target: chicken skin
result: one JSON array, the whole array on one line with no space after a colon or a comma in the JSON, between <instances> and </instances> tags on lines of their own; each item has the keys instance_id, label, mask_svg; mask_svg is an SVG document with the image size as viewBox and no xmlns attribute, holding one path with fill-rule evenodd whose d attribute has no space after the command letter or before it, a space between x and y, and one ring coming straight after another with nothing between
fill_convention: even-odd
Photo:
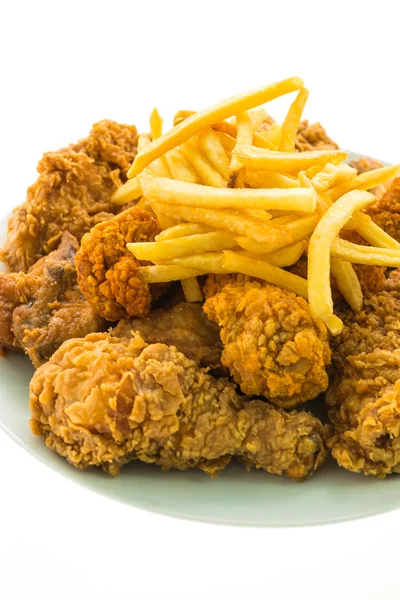
<instances>
[{"instance_id":1,"label":"chicken skin","mask_svg":"<svg viewBox=\"0 0 400 600\"><path fill-rule=\"evenodd\" d=\"M157 221L148 213L136 208L129 208L119 215L97 225L82 238L80 249L76 256L76 266L78 274L78 281L83 294L95 311L109 321L113 321L136 316L146 316L150 310L152 295L156 298L163 286L158 285L148 286L141 278L137 269L142 263L135 259L131 252L127 249L126 244L132 242L142 242L153 241L156 235L161 231Z\"/></svg>"},{"instance_id":2,"label":"chicken skin","mask_svg":"<svg viewBox=\"0 0 400 600\"><path fill-rule=\"evenodd\" d=\"M290 408L313 398L328 388L328 376L325 368L330 361L330 351L326 326L321 322L317 322L311 315L308 303L303 299L272 285L253 281L242 284L228 284L217 294L208 298L203 307L207 316L221 327L220 335L223 343L222 364L228 367L233 378L240 386L243 393L250 395L262 395L278 406Z\"/></svg>"},{"instance_id":3,"label":"chicken skin","mask_svg":"<svg viewBox=\"0 0 400 600\"><path fill-rule=\"evenodd\" d=\"M79 245L75 238L67 232L64 232L58 249L43 257L27 273L11 274L0 274L0 345L5 349L24 349L36 368L49 359L55 350L67 339L84 336L88 333L104 330L105 324L103 319L97 315L83 297L79 290L74 263L74 258Z\"/></svg>"},{"instance_id":4,"label":"chicken skin","mask_svg":"<svg viewBox=\"0 0 400 600\"><path fill-rule=\"evenodd\" d=\"M68 231L80 241L81 237L96 224L109 218L119 211L118 207L111 202L111 196L118 186L126 181L126 174L136 154L137 148L137 132L134 126L121 125L112 121L105 120L95 124L88 137L75 144L61 150L44 154L38 166L39 178L28 190L25 203L16 208L9 222L7 239L0 253L0 260L4 262L10 271L27 271L42 256L49 253L58 246L62 231Z\"/></svg>"},{"instance_id":5,"label":"chicken skin","mask_svg":"<svg viewBox=\"0 0 400 600\"><path fill-rule=\"evenodd\" d=\"M389 188L383 196L374 204L368 209L368 213L376 224L377 224L386 232L399 242L400 240L400 177L396 177L392 182Z\"/></svg>"},{"instance_id":6,"label":"chicken skin","mask_svg":"<svg viewBox=\"0 0 400 600\"><path fill-rule=\"evenodd\" d=\"M128 320L121 320L116 328L112 332L112 336L132 338L137 331L147 343L163 343L170 346L174 346L181 352L200 366L215 369L221 366L222 343L220 339L218 326L209 320L204 313L200 304L182 302L169 309L161 308L152 310L148 317Z\"/></svg>"},{"instance_id":7,"label":"chicken skin","mask_svg":"<svg viewBox=\"0 0 400 600\"><path fill-rule=\"evenodd\" d=\"M327 395L327 401L330 418L334 426L334 434L330 442L333 456L341 466L351 471L383 477L391 473L400 473L400 290L398 277L396 290L396 278L390 278L392 291L383 291L375 295L371 295L365 300L363 310L358 313L348 312L342 315L345 325L342 334L334 339L333 357L336 373Z\"/></svg>"},{"instance_id":8,"label":"chicken skin","mask_svg":"<svg viewBox=\"0 0 400 600\"><path fill-rule=\"evenodd\" d=\"M197 466L214 477L227 464L232 456L239 456L246 464L277 474L284 474L295 480L303 480L312 474L325 459L326 426L306 411L288 413L259 400L249 401L237 395L233 386L222 379L215 379L176 349L159 343L147 345L140 336L129 339L113 337L107 334L92 334L83 339L70 340L64 343L48 362L36 371L30 386L31 429L34 433L43 437L48 447L63 456L74 466L81 469L96 466L113 475L118 474L122 465L136 459L161 466L163 470L176 469L183 470Z\"/></svg>"}]
</instances>

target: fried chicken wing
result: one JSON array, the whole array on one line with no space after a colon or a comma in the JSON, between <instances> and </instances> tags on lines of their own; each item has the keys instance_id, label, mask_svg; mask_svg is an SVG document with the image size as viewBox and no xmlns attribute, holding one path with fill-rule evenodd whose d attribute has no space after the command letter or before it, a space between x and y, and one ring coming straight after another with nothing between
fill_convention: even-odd
<instances>
[{"instance_id":1,"label":"fried chicken wing","mask_svg":"<svg viewBox=\"0 0 400 600\"><path fill-rule=\"evenodd\" d=\"M334 426L334 434L330 442L333 456L341 466L351 471L383 477L388 474L400 472L400 293L396 291L383 291L378 294L369 296L365 301L363 310L359 313L347 312L342 315L345 325L342 334L334 340L333 360L336 370L335 377L327 395L327 401L330 418ZM392 288L395 289L395 281L392 279Z\"/></svg>"},{"instance_id":2,"label":"fried chicken wing","mask_svg":"<svg viewBox=\"0 0 400 600\"><path fill-rule=\"evenodd\" d=\"M380 199L368 209L368 213L373 220L377 224L396 240L400 242L400 177L396 177L392 182L389 188Z\"/></svg>"},{"instance_id":3,"label":"fried chicken wing","mask_svg":"<svg viewBox=\"0 0 400 600\"><path fill-rule=\"evenodd\" d=\"M328 376L325 368L330 361L330 352L327 333L325 325L313 319L307 301L272 285L253 281L242 284L228 284L219 293L207 299L204 305L204 310L207 316L221 327L221 338L224 345L222 356L222 364L228 367L234 379L240 386L243 393L251 395L263 395L275 404L288 408L314 398L328 388Z\"/></svg>"},{"instance_id":4,"label":"fried chicken wing","mask_svg":"<svg viewBox=\"0 0 400 600\"><path fill-rule=\"evenodd\" d=\"M34 433L43 436L47 446L66 458L74 466L82 469L97 465L112 475L118 474L121 466L135 459L160 465L163 470L198 467L214 476L229 462L231 456L238 456L248 464L275 474L285 474L295 480L301 480L311 475L324 460L327 429L319 420L305 411L287 413L259 400L249 401L237 395L233 386L221 379L216 380L175 348L160 343L147 346L141 337L118 338L103 334L92 334L83 339L68 340L34 375L30 389L31 426Z\"/></svg>"},{"instance_id":5,"label":"fried chicken wing","mask_svg":"<svg viewBox=\"0 0 400 600\"><path fill-rule=\"evenodd\" d=\"M137 270L142 263L136 259L126 247L128 242L142 242L153 241L155 236L161 231L157 222L149 213L133 207L105 222L98 224L82 238L80 249L76 256L76 263L79 284L83 294L95 310L107 320L113 321L134 316L144 316L148 314L151 304L152 292L156 298L163 286L156 285L149 287L140 277Z\"/></svg>"},{"instance_id":6,"label":"fried chicken wing","mask_svg":"<svg viewBox=\"0 0 400 600\"><path fill-rule=\"evenodd\" d=\"M88 231L96 224L113 216L120 209L111 202L111 196L118 186L126 181L126 173L136 154L137 140L137 132L134 126L120 125L112 121L101 121L94 125L88 137L75 144L56 152L46 153L38 164L39 178L28 190L25 203L16 209L9 221L7 240L0 252L0 258L7 266L10 271L27 271L40 257L57 248L62 231L68 231L79 240Z\"/></svg>"},{"instance_id":7,"label":"fried chicken wing","mask_svg":"<svg viewBox=\"0 0 400 600\"><path fill-rule=\"evenodd\" d=\"M220 339L218 326L207 318L200 304L181 302L170 309L160 308L151 311L148 317L128 320L121 320L116 328L112 332L112 336L132 338L138 331L147 343L155 343L159 342L176 348L199 365L203 367L217 368L221 366L222 343Z\"/></svg>"},{"instance_id":8,"label":"fried chicken wing","mask_svg":"<svg viewBox=\"0 0 400 600\"><path fill-rule=\"evenodd\" d=\"M26 351L36 368L47 361L57 348L67 339L84 336L88 333L104 330L105 324L103 320L84 299L78 287L74 260L79 244L71 234L64 232L58 249L43 257L27 273L9 274L0 274L0 346L10 349L20 348Z\"/></svg>"}]
</instances>

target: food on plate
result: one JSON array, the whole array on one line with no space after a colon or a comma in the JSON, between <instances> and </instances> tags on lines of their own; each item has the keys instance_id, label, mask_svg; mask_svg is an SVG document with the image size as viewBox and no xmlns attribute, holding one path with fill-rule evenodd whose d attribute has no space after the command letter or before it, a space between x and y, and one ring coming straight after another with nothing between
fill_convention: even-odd
<instances>
[{"instance_id":1,"label":"food on plate","mask_svg":"<svg viewBox=\"0 0 400 600\"><path fill-rule=\"evenodd\" d=\"M333 355L336 372L327 394L327 401L330 418L334 426L334 434L330 442L333 456L341 466L351 471L382 477L400 471L400 332L399 328L400 310L400 280L397 272L396 276L390 279L389 291L382 291L365 299L363 311L356 313L348 311L343 317L345 326L339 338L335 340Z\"/></svg>"},{"instance_id":2,"label":"food on plate","mask_svg":"<svg viewBox=\"0 0 400 600\"><path fill-rule=\"evenodd\" d=\"M69 232L63 232L59 247L33 265L27 273L0 274L0 344L3 348L24 350L29 356L34 366L38 367L49 359L55 351L65 340L75 337L83 337L89 333L105 330L105 322L91 307L81 294L77 281L74 259L79 246L78 242Z\"/></svg>"},{"instance_id":3,"label":"food on plate","mask_svg":"<svg viewBox=\"0 0 400 600\"><path fill-rule=\"evenodd\" d=\"M80 248L76 257L76 265L78 276L78 281L83 294L93 308L100 315L109 321L113 321L134 316L144 316L149 312L151 304L151 292L150 288L139 275L138 268L141 263L133 257L125 245L134 241L142 243L152 241L160 231L158 223L149 213L133 207L110 219L98 224L83 237ZM159 292L159 287L155 286L154 293Z\"/></svg>"},{"instance_id":4,"label":"food on plate","mask_svg":"<svg viewBox=\"0 0 400 600\"><path fill-rule=\"evenodd\" d=\"M147 343L163 343L169 346L174 346L181 352L200 366L215 369L221 367L221 359L222 345L218 326L207 318L200 303L180 302L170 308L160 308L152 310L147 317L122 320L112 331L112 336L132 338L138 332Z\"/></svg>"},{"instance_id":5,"label":"food on plate","mask_svg":"<svg viewBox=\"0 0 400 600\"><path fill-rule=\"evenodd\" d=\"M95 124L87 138L58 151L44 154L38 165L39 178L28 190L25 203L15 209L9 222L7 239L0 253L0 258L7 266L10 271L26 271L41 257L57 247L62 231L68 231L79 240L94 225L109 218L118 211L118 207L110 200L113 194L126 180L126 175L137 149L137 132L135 126L121 125L112 121L105 120Z\"/></svg>"},{"instance_id":6,"label":"food on plate","mask_svg":"<svg viewBox=\"0 0 400 600\"><path fill-rule=\"evenodd\" d=\"M78 468L98 467L115 475L124 464L134 460L157 464L164 470L198 467L214 477L235 457L246 465L299 480L309 477L324 461L329 448L340 467L380 477L400 470L400 420L397 416L400 393L400 234L399 223L400 165L387 166L367 157L351 161L319 123L311 125L303 116L309 93L300 77L293 77L229 98L200 111L178 110L169 130L156 108L149 115L149 131L138 135L134 127L103 120L94 126L89 137L58 152L45 154L39 165L39 178L9 222L8 236L0 255L9 272L0 275L0 353L10 349L26 350L37 370L31 382L32 431L45 439L46 444ZM276 122L262 104L294 93L284 120ZM306 411L286 412L313 399L320 406L328 405L330 426Z\"/></svg>"},{"instance_id":7,"label":"food on plate","mask_svg":"<svg viewBox=\"0 0 400 600\"><path fill-rule=\"evenodd\" d=\"M328 378L326 367L330 361L330 351L327 330L322 322L313 319L307 301L277 287L252 281L244 284L228 284L217 294L208 298L204 305L204 312L221 327L221 338L224 346L222 354L222 364L228 367L234 379L245 394L263 396L280 407L290 408L316 397L328 388Z\"/></svg>"},{"instance_id":8,"label":"food on plate","mask_svg":"<svg viewBox=\"0 0 400 600\"><path fill-rule=\"evenodd\" d=\"M47 363L36 371L30 386L31 425L33 432L44 437L47 446L66 458L73 465L82 469L92 466L100 466L114 476L126 462L137 460L160 465L163 470L199 467L213 477L229 463L231 456L237 456L249 467L254 467L300 480L307 478L323 463L326 453L325 445L328 429L308 412L285 412L259 400L251 400L237 395L233 386L223 379L215 379L176 349L160 343L147 345L140 336L129 339L113 337L107 334L91 334L85 338L66 341Z\"/></svg>"}]
</instances>

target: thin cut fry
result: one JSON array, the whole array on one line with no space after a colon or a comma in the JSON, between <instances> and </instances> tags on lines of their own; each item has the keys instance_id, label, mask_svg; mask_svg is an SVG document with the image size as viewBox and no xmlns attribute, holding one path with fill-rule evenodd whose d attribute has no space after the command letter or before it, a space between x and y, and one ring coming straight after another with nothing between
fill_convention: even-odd
<instances>
[{"instance_id":1,"label":"thin cut fry","mask_svg":"<svg viewBox=\"0 0 400 600\"><path fill-rule=\"evenodd\" d=\"M229 177L229 168L230 160L216 132L212 128L208 128L198 134L200 147L209 162L220 174L226 181Z\"/></svg>"},{"instance_id":2,"label":"thin cut fry","mask_svg":"<svg viewBox=\"0 0 400 600\"><path fill-rule=\"evenodd\" d=\"M159 138L162 134L162 130L163 120L159 113L157 108L154 108L151 113L150 116L150 127L153 140L154 139Z\"/></svg>"},{"instance_id":3,"label":"thin cut fry","mask_svg":"<svg viewBox=\"0 0 400 600\"><path fill-rule=\"evenodd\" d=\"M294 244L289 245L269 254L264 254L252 253L245 251L236 251L237 254L266 262L271 265L279 267L287 267L296 263L302 255L307 245L305 241L301 241Z\"/></svg>"},{"instance_id":4,"label":"thin cut fry","mask_svg":"<svg viewBox=\"0 0 400 600\"><path fill-rule=\"evenodd\" d=\"M195 114L195 111L193 111L179 110L175 115L173 119L173 123L174 127L189 117Z\"/></svg>"},{"instance_id":5,"label":"thin cut fry","mask_svg":"<svg viewBox=\"0 0 400 600\"><path fill-rule=\"evenodd\" d=\"M272 170L288 172L298 172L306 169L315 164L325 164L329 162L336 164L346 159L348 153L338 150L327 150L303 152L291 153L287 152L278 152L248 145L234 148L233 153L244 166L254 169L267 170Z\"/></svg>"},{"instance_id":6,"label":"thin cut fry","mask_svg":"<svg viewBox=\"0 0 400 600\"><path fill-rule=\"evenodd\" d=\"M156 242L163 241L198 234L207 233L213 230L206 225L194 223L180 223L163 231L154 238Z\"/></svg>"},{"instance_id":7,"label":"thin cut fry","mask_svg":"<svg viewBox=\"0 0 400 600\"><path fill-rule=\"evenodd\" d=\"M357 175L357 170L346 164L334 165L328 163L323 169L313 176L311 178L311 182L317 191L321 193L327 191L330 187L354 180Z\"/></svg>"},{"instance_id":8,"label":"thin cut fry","mask_svg":"<svg viewBox=\"0 0 400 600\"><path fill-rule=\"evenodd\" d=\"M300 277L291 273L262 261L246 257L231 251L224 251L223 267L233 272L238 272L267 281L297 295L307 298L307 281Z\"/></svg>"},{"instance_id":9,"label":"thin cut fry","mask_svg":"<svg viewBox=\"0 0 400 600\"><path fill-rule=\"evenodd\" d=\"M300 183L297 178L290 176L270 171L255 171L246 169L245 180L246 183L253 188L296 188L300 187Z\"/></svg>"},{"instance_id":10,"label":"thin cut fry","mask_svg":"<svg viewBox=\"0 0 400 600\"><path fill-rule=\"evenodd\" d=\"M286 245L292 241L290 234L286 233L283 229L273 228L262 222L257 223L256 221L236 213L222 210L205 208L196 208L185 206L177 206L166 204L154 203L154 207L157 214L174 215L175 219L180 219L184 221L204 224L216 229L227 229L236 235L250 237L259 242L264 242L278 238L282 245ZM274 246L272 250L277 249Z\"/></svg>"},{"instance_id":11,"label":"thin cut fry","mask_svg":"<svg viewBox=\"0 0 400 600\"><path fill-rule=\"evenodd\" d=\"M278 149L283 152L293 152L295 148L295 141L301 118L309 93L306 88L299 89L299 91L295 99L291 105L286 116L281 128L281 137Z\"/></svg>"},{"instance_id":12,"label":"thin cut fry","mask_svg":"<svg viewBox=\"0 0 400 600\"><path fill-rule=\"evenodd\" d=\"M240 211L245 215L257 220L265 221L270 222L271 218L271 214L265 210L261 209L244 209Z\"/></svg>"},{"instance_id":13,"label":"thin cut fry","mask_svg":"<svg viewBox=\"0 0 400 600\"><path fill-rule=\"evenodd\" d=\"M305 217L298 218L291 221L287 223L282 227L287 233L291 238L292 242L300 241L304 239L310 235L314 229L319 219L318 215L313 214Z\"/></svg>"},{"instance_id":14,"label":"thin cut fry","mask_svg":"<svg viewBox=\"0 0 400 600\"><path fill-rule=\"evenodd\" d=\"M146 242L128 243L127 247L138 260L148 260L157 263L165 263L176 257L208 251L217 251L236 246L234 238L229 232L223 231L216 231L208 233L199 234L167 240L159 242Z\"/></svg>"},{"instance_id":15,"label":"thin cut fry","mask_svg":"<svg viewBox=\"0 0 400 600\"><path fill-rule=\"evenodd\" d=\"M253 144L258 147L263 148L267 148L273 150L278 150L279 145L281 136L281 128L282 126L278 123L272 123L268 130L260 130L256 131L253 135Z\"/></svg>"},{"instance_id":16,"label":"thin cut fry","mask_svg":"<svg viewBox=\"0 0 400 600\"><path fill-rule=\"evenodd\" d=\"M207 186L218 187L225 187L226 181L220 174L207 160L200 151L196 139L191 139L181 146L180 149L184 157L191 166L199 178L201 182Z\"/></svg>"},{"instance_id":17,"label":"thin cut fry","mask_svg":"<svg viewBox=\"0 0 400 600\"><path fill-rule=\"evenodd\" d=\"M236 116L237 135L236 136L236 147L242 145L251 145L253 137L253 131L252 124L248 112L243 112ZM244 170L242 166L233 153L230 164L230 179L228 185L230 187L244 187ZM242 177L240 183L243 185L239 185L237 178L240 171L242 171Z\"/></svg>"},{"instance_id":18,"label":"thin cut fry","mask_svg":"<svg viewBox=\"0 0 400 600\"><path fill-rule=\"evenodd\" d=\"M112 202L117 205L122 205L132 201L141 198L142 194L139 182L137 178L134 178L129 180L115 191L112 197Z\"/></svg>"},{"instance_id":19,"label":"thin cut fry","mask_svg":"<svg viewBox=\"0 0 400 600\"><path fill-rule=\"evenodd\" d=\"M178 258L171 260L172 264L179 265L186 268L192 268L207 273L223 274L228 272L223 266L223 252L206 252Z\"/></svg>"},{"instance_id":20,"label":"thin cut fry","mask_svg":"<svg viewBox=\"0 0 400 600\"><path fill-rule=\"evenodd\" d=\"M186 302L203 302L203 296L199 285L196 277L192 277L194 278L182 279L181 283L185 298Z\"/></svg>"},{"instance_id":21,"label":"thin cut fry","mask_svg":"<svg viewBox=\"0 0 400 600\"><path fill-rule=\"evenodd\" d=\"M378 248L369 246L361 246L341 239L337 239L332 243L331 252L331 256L354 263L368 265L377 265L391 267L400 267L400 250L391 248L389 249Z\"/></svg>"},{"instance_id":22,"label":"thin cut fry","mask_svg":"<svg viewBox=\"0 0 400 600\"><path fill-rule=\"evenodd\" d=\"M348 192L354 189L365 190L369 190L376 186L384 183L400 174L400 164L392 166L384 167L368 171L359 175L353 180L351 180L335 187L328 192L333 201Z\"/></svg>"},{"instance_id":23,"label":"thin cut fry","mask_svg":"<svg viewBox=\"0 0 400 600\"><path fill-rule=\"evenodd\" d=\"M356 311L360 311L362 309L363 301L363 296L360 283L352 265L348 262L337 258L331 258L331 270L332 274L336 280L338 286L345 299L351 308Z\"/></svg>"},{"instance_id":24,"label":"thin cut fry","mask_svg":"<svg viewBox=\"0 0 400 600\"><path fill-rule=\"evenodd\" d=\"M343 328L343 323L340 318L333 314L327 318L326 322L325 322L328 329L333 336L339 335L342 332Z\"/></svg>"},{"instance_id":25,"label":"thin cut fry","mask_svg":"<svg viewBox=\"0 0 400 600\"><path fill-rule=\"evenodd\" d=\"M257 130L263 122L269 118L269 116L266 110L262 107L258 107L249 111L248 113L251 121L253 132Z\"/></svg>"},{"instance_id":26,"label":"thin cut fry","mask_svg":"<svg viewBox=\"0 0 400 600\"><path fill-rule=\"evenodd\" d=\"M165 134L148 145L143 151L138 153L128 173L128 177L131 178L137 175L154 160L173 148L185 142L201 130L218 121L222 121L227 118L265 103L286 94L301 88L303 84L301 78L294 77L259 88L230 98L188 117Z\"/></svg>"},{"instance_id":27,"label":"thin cut fry","mask_svg":"<svg viewBox=\"0 0 400 600\"><path fill-rule=\"evenodd\" d=\"M182 205L194 207L227 208L243 209L248 208L290 210L305 212L312 212L316 209L317 198L314 189L310 188L280 189L243 189L213 188L191 183L177 181L166 178L158 178L142 175L139 180L143 193L147 198L176 205Z\"/></svg>"},{"instance_id":28,"label":"thin cut fry","mask_svg":"<svg viewBox=\"0 0 400 600\"><path fill-rule=\"evenodd\" d=\"M310 308L313 316L326 321L329 316L333 314L333 306L330 283L330 253L332 244L342 228L355 212L374 202L375 197L368 192L356 190L348 193L335 202L320 220L311 236L308 249L308 283Z\"/></svg>"},{"instance_id":29,"label":"thin cut fry","mask_svg":"<svg viewBox=\"0 0 400 600\"><path fill-rule=\"evenodd\" d=\"M229 135L221 131L218 131L213 129L213 130L221 143L223 147L229 158L232 151L235 145L235 139Z\"/></svg>"},{"instance_id":30,"label":"thin cut fry","mask_svg":"<svg viewBox=\"0 0 400 600\"><path fill-rule=\"evenodd\" d=\"M182 154L180 148L176 148L168 152L165 156L169 169L173 178L179 180L194 183L201 183L201 179L197 176L195 172L185 159Z\"/></svg>"},{"instance_id":31,"label":"thin cut fry","mask_svg":"<svg viewBox=\"0 0 400 600\"><path fill-rule=\"evenodd\" d=\"M205 274L197 270L185 268L178 265L153 265L145 267L140 267L138 271L145 282L150 283L157 283L181 280L196 277Z\"/></svg>"},{"instance_id":32,"label":"thin cut fry","mask_svg":"<svg viewBox=\"0 0 400 600\"><path fill-rule=\"evenodd\" d=\"M360 211L354 214L349 224L349 228L356 230L369 244L382 248L389 248L400 249L400 243L389 235L372 220L370 216Z\"/></svg>"}]
</instances>

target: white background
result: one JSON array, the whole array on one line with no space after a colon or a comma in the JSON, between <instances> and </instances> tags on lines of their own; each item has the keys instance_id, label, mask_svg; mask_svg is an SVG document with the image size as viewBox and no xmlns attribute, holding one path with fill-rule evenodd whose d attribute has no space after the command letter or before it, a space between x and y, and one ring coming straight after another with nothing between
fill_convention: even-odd
<instances>
[{"instance_id":1,"label":"white background","mask_svg":"<svg viewBox=\"0 0 400 600\"><path fill-rule=\"evenodd\" d=\"M1 160L0 217L23 199L26 187L35 180L35 166L43 151L56 149L85 135L94 121L105 117L145 126L148 113L155 104L167 119L179 108L198 109L234 93L291 75L302 76L311 92L305 117L321 121L339 145L393 162L400 160L400 135L398 69L398 21L395 1L306 1L180 2L132 1L84 2L9 1L0 4L1 109ZM223 527L185 522L138 511L107 500L75 486L35 461L0 432L0 599L11 600L19 598L41 599L166 598L240 598L361 599L398 597L398 539L400 512L338 526L277 530ZM275 108L278 118L284 107Z\"/></svg>"}]
</instances>

